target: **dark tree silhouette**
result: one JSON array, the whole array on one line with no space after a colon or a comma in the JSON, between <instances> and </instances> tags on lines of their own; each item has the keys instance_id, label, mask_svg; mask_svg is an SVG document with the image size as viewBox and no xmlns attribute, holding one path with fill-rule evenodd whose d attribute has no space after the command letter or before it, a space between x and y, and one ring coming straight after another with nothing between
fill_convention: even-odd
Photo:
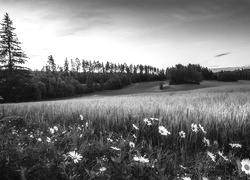
<instances>
[{"instance_id":1,"label":"dark tree silhouette","mask_svg":"<svg viewBox=\"0 0 250 180\"><path fill-rule=\"evenodd\" d=\"M56 65L54 61L54 59L52 55L50 55L49 57L48 55L47 67L48 65L48 70L54 72L52 73L56 72Z\"/></svg>"},{"instance_id":2,"label":"dark tree silhouette","mask_svg":"<svg viewBox=\"0 0 250 180\"><path fill-rule=\"evenodd\" d=\"M0 31L0 65L1 69L0 74L0 95L7 101L18 101L21 99L27 99L30 94L28 89L33 88L30 82L31 77L30 72L28 68L22 66L26 62L28 58L19 45L22 44L18 40L17 36L14 32L15 28L13 26L13 21L10 19L8 14L6 13L1 24L2 27Z\"/></svg>"},{"instance_id":3,"label":"dark tree silhouette","mask_svg":"<svg viewBox=\"0 0 250 180\"><path fill-rule=\"evenodd\" d=\"M64 72L68 73L69 71L69 63L67 58L66 57L64 64Z\"/></svg>"},{"instance_id":4,"label":"dark tree silhouette","mask_svg":"<svg viewBox=\"0 0 250 180\"><path fill-rule=\"evenodd\" d=\"M1 23L2 27L0 33L1 40L0 41L0 49L1 47L0 55L1 59L0 60L1 65L1 69L6 69L10 72L17 69L26 69L22 66L20 66L20 64L24 64L27 60L25 59L29 58L24 53L19 45L20 44L21 44L18 40L17 36L13 31L16 29L12 26L14 21L10 20L8 13L4 14L3 23Z\"/></svg>"}]
</instances>

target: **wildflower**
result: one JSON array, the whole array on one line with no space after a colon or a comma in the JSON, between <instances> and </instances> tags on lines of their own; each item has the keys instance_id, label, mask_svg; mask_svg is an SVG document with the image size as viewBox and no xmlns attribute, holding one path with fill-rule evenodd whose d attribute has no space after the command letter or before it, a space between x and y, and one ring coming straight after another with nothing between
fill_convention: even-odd
<instances>
[{"instance_id":1,"label":"wildflower","mask_svg":"<svg viewBox=\"0 0 250 180\"><path fill-rule=\"evenodd\" d=\"M146 117L143 121L149 126L152 125L151 121L149 121Z\"/></svg>"},{"instance_id":2,"label":"wildflower","mask_svg":"<svg viewBox=\"0 0 250 180\"><path fill-rule=\"evenodd\" d=\"M111 146L111 149L119 151L120 150L122 149L115 147Z\"/></svg>"},{"instance_id":3,"label":"wildflower","mask_svg":"<svg viewBox=\"0 0 250 180\"><path fill-rule=\"evenodd\" d=\"M187 168L181 165L178 166L183 169L187 169Z\"/></svg>"},{"instance_id":4,"label":"wildflower","mask_svg":"<svg viewBox=\"0 0 250 180\"><path fill-rule=\"evenodd\" d=\"M102 161L107 162L108 160L105 155L101 158Z\"/></svg>"},{"instance_id":5,"label":"wildflower","mask_svg":"<svg viewBox=\"0 0 250 180\"><path fill-rule=\"evenodd\" d=\"M199 123L199 126L203 133L206 134L207 133L201 125Z\"/></svg>"},{"instance_id":6,"label":"wildflower","mask_svg":"<svg viewBox=\"0 0 250 180\"><path fill-rule=\"evenodd\" d=\"M83 115L80 114L80 120L83 120Z\"/></svg>"},{"instance_id":7,"label":"wildflower","mask_svg":"<svg viewBox=\"0 0 250 180\"><path fill-rule=\"evenodd\" d=\"M80 138L82 138L83 134L80 134Z\"/></svg>"},{"instance_id":8,"label":"wildflower","mask_svg":"<svg viewBox=\"0 0 250 180\"><path fill-rule=\"evenodd\" d=\"M134 161L138 161L142 163L148 163L149 161L146 157L145 159L145 155L144 157L139 156L141 157L136 156L134 157L133 158Z\"/></svg>"},{"instance_id":9,"label":"wildflower","mask_svg":"<svg viewBox=\"0 0 250 180\"><path fill-rule=\"evenodd\" d=\"M232 143L228 144L233 148L241 148L243 146L240 144Z\"/></svg>"},{"instance_id":10,"label":"wildflower","mask_svg":"<svg viewBox=\"0 0 250 180\"><path fill-rule=\"evenodd\" d=\"M228 158L224 156L222 152L218 151L218 154L226 161L230 160Z\"/></svg>"},{"instance_id":11,"label":"wildflower","mask_svg":"<svg viewBox=\"0 0 250 180\"><path fill-rule=\"evenodd\" d=\"M51 138L47 137L46 140L47 142L51 142Z\"/></svg>"},{"instance_id":12,"label":"wildflower","mask_svg":"<svg viewBox=\"0 0 250 180\"><path fill-rule=\"evenodd\" d=\"M51 134L54 134L55 130L52 128L49 129Z\"/></svg>"},{"instance_id":13,"label":"wildflower","mask_svg":"<svg viewBox=\"0 0 250 180\"><path fill-rule=\"evenodd\" d=\"M108 141L112 142L114 141L110 138L107 138Z\"/></svg>"},{"instance_id":14,"label":"wildflower","mask_svg":"<svg viewBox=\"0 0 250 180\"><path fill-rule=\"evenodd\" d=\"M38 138L37 141L41 142L43 140L40 138Z\"/></svg>"},{"instance_id":15,"label":"wildflower","mask_svg":"<svg viewBox=\"0 0 250 180\"><path fill-rule=\"evenodd\" d=\"M72 152L68 152L68 157L69 157L75 162L73 163L78 163L82 158L82 156L76 152L74 151L70 151Z\"/></svg>"},{"instance_id":16,"label":"wildflower","mask_svg":"<svg viewBox=\"0 0 250 180\"><path fill-rule=\"evenodd\" d=\"M139 130L139 128L134 124L132 124L133 128L137 130Z\"/></svg>"},{"instance_id":17,"label":"wildflower","mask_svg":"<svg viewBox=\"0 0 250 180\"><path fill-rule=\"evenodd\" d=\"M202 177L202 180L210 180L206 177Z\"/></svg>"},{"instance_id":18,"label":"wildflower","mask_svg":"<svg viewBox=\"0 0 250 180\"><path fill-rule=\"evenodd\" d=\"M103 172L107 170L107 168L106 167L102 167L98 170L101 172Z\"/></svg>"},{"instance_id":19,"label":"wildflower","mask_svg":"<svg viewBox=\"0 0 250 180\"><path fill-rule=\"evenodd\" d=\"M185 138L186 136L185 132L184 131L180 131L179 134L181 138Z\"/></svg>"},{"instance_id":20,"label":"wildflower","mask_svg":"<svg viewBox=\"0 0 250 180\"><path fill-rule=\"evenodd\" d=\"M248 159L243 159L241 162L241 170L245 172L245 174L246 174L250 175L250 160Z\"/></svg>"},{"instance_id":21,"label":"wildflower","mask_svg":"<svg viewBox=\"0 0 250 180\"><path fill-rule=\"evenodd\" d=\"M64 134L66 133L66 130L65 130L61 133Z\"/></svg>"},{"instance_id":22,"label":"wildflower","mask_svg":"<svg viewBox=\"0 0 250 180\"><path fill-rule=\"evenodd\" d=\"M212 160L213 161L215 162L216 156L215 155L208 151L207 154Z\"/></svg>"},{"instance_id":23,"label":"wildflower","mask_svg":"<svg viewBox=\"0 0 250 180\"><path fill-rule=\"evenodd\" d=\"M162 135L167 136L168 134L172 134L163 126L159 126L158 130L159 128L159 133Z\"/></svg>"},{"instance_id":24,"label":"wildflower","mask_svg":"<svg viewBox=\"0 0 250 180\"><path fill-rule=\"evenodd\" d=\"M53 129L56 131L58 131L58 127L56 126L55 125Z\"/></svg>"},{"instance_id":25,"label":"wildflower","mask_svg":"<svg viewBox=\"0 0 250 180\"><path fill-rule=\"evenodd\" d=\"M159 119L157 118L150 118L150 120L155 121L159 121Z\"/></svg>"},{"instance_id":26,"label":"wildflower","mask_svg":"<svg viewBox=\"0 0 250 180\"><path fill-rule=\"evenodd\" d=\"M17 131L16 130L12 130L12 134L17 134Z\"/></svg>"},{"instance_id":27,"label":"wildflower","mask_svg":"<svg viewBox=\"0 0 250 180\"><path fill-rule=\"evenodd\" d=\"M191 178L189 177L182 177L182 180L191 180Z\"/></svg>"},{"instance_id":28,"label":"wildflower","mask_svg":"<svg viewBox=\"0 0 250 180\"><path fill-rule=\"evenodd\" d=\"M30 138L34 138L34 137L31 133Z\"/></svg>"},{"instance_id":29,"label":"wildflower","mask_svg":"<svg viewBox=\"0 0 250 180\"><path fill-rule=\"evenodd\" d=\"M136 147L135 146L135 143L131 142L129 142L129 146L132 148Z\"/></svg>"},{"instance_id":30,"label":"wildflower","mask_svg":"<svg viewBox=\"0 0 250 180\"><path fill-rule=\"evenodd\" d=\"M203 143L204 142L206 146L210 146L210 142L209 139L208 139L204 137L203 139Z\"/></svg>"},{"instance_id":31,"label":"wildflower","mask_svg":"<svg viewBox=\"0 0 250 180\"><path fill-rule=\"evenodd\" d=\"M85 125L87 129L89 126L88 122L87 121Z\"/></svg>"},{"instance_id":32,"label":"wildflower","mask_svg":"<svg viewBox=\"0 0 250 180\"><path fill-rule=\"evenodd\" d=\"M198 127L197 124L193 124L192 122L191 126L191 130L194 132L197 132L198 131Z\"/></svg>"}]
</instances>

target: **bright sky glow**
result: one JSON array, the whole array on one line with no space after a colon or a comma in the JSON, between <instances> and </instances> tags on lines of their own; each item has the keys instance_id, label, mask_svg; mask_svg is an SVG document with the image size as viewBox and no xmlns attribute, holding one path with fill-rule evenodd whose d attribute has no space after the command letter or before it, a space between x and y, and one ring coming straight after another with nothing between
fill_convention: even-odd
<instances>
[{"instance_id":1,"label":"bright sky glow","mask_svg":"<svg viewBox=\"0 0 250 180\"><path fill-rule=\"evenodd\" d=\"M186 65L188 63L198 63L203 66L214 67L226 67L250 65L250 0L69 0L0 0L0 10L2 18L7 11L14 24L19 40L23 43L21 46L30 59L27 66L33 69L41 69L46 63L48 55L53 55L56 64L63 65L65 58L72 59L98 60L102 62L109 61L119 63L147 64L161 68L169 67L179 63ZM230 53L224 56L215 57L217 54Z\"/></svg>"}]
</instances>

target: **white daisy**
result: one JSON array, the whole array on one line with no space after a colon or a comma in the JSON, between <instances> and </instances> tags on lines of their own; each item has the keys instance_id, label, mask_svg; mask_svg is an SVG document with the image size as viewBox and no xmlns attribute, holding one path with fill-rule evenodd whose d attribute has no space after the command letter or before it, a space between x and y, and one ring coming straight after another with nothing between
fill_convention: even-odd
<instances>
[{"instance_id":1,"label":"white daisy","mask_svg":"<svg viewBox=\"0 0 250 180\"><path fill-rule=\"evenodd\" d=\"M185 132L184 131L180 131L179 134L181 138L185 138L186 136Z\"/></svg>"},{"instance_id":2,"label":"white daisy","mask_svg":"<svg viewBox=\"0 0 250 180\"><path fill-rule=\"evenodd\" d=\"M152 125L151 121L146 118L142 121L144 121L147 126L148 126Z\"/></svg>"},{"instance_id":3,"label":"white daisy","mask_svg":"<svg viewBox=\"0 0 250 180\"><path fill-rule=\"evenodd\" d=\"M139 128L134 124L132 124L133 128L137 130L139 130Z\"/></svg>"},{"instance_id":4,"label":"white daisy","mask_svg":"<svg viewBox=\"0 0 250 180\"><path fill-rule=\"evenodd\" d=\"M83 156L74 151L70 151L72 152L68 152L68 157L69 157L75 162L73 163L77 163L81 160L82 160L83 157L81 157Z\"/></svg>"},{"instance_id":5,"label":"white daisy","mask_svg":"<svg viewBox=\"0 0 250 180\"><path fill-rule=\"evenodd\" d=\"M47 137L46 140L47 142L51 142L51 138Z\"/></svg>"},{"instance_id":6,"label":"white daisy","mask_svg":"<svg viewBox=\"0 0 250 180\"><path fill-rule=\"evenodd\" d=\"M198 127L197 124L192 123L191 125L191 129L193 132L197 132L198 131Z\"/></svg>"},{"instance_id":7,"label":"white daisy","mask_svg":"<svg viewBox=\"0 0 250 180\"><path fill-rule=\"evenodd\" d=\"M191 178L189 177L182 177L182 180L191 180Z\"/></svg>"},{"instance_id":8,"label":"white daisy","mask_svg":"<svg viewBox=\"0 0 250 180\"><path fill-rule=\"evenodd\" d=\"M218 154L226 161L230 160L228 158L224 156L222 152L218 151Z\"/></svg>"},{"instance_id":9,"label":"white daisy","mask_svg":"<svg viewBox=\"0 0 250 180\"><path fill-rule=\"evenodd\" d=\"M114 141L110 138L108 138L106 139L110 142L112 142Z\"/></svg>"},{"instance_id":10,"label":"white daisy","mask_svg":"<svg viewBox=\"0 0 250 180\"><path fill-rule=\"evenodd\" d=\"M159 133L162 135L166 136L170 134L172 134L163 126L159 126L158 130L159 128Z\"/></svg>"},{"instance_id":11,"label":"white daisy","mask_svg":"<svg viewBox=\"0 0 250 180\"><path fill-rule=\"evenodd\" d=\"M208 151L207 154L212 160L213 161L215 162L216 156L215 155Z\"/></svg>"},{"instance_id":12,"label":"white daisy","mask_svg":"<svg viewBox=\"0 0 250 180\"><path fill-rule=\"evenodd\" d=\"M245 172L245 174L250 175L250 160L248 159L243 159L241 162L241 170Z\"/></svg>"},{"instance_id":13,"label":"white daisy","mask_svg":"<svg viewBox=\"0 0 250 180\"><path fill-rule=\"evenodd\" d=\"M49 129L51 134L54 134L55 130L52 128Z\"/></svg>"},{"instance_id":14,"label":"white daisy","mask_svg":"<svg viewBox=\"0 0 250 180\"><path fill-rule=\"evenodd\" d=\"M138 158L138 156L134 156L133 159L135 161L137 161L143 163L148 163L149 161L147 158L139 156Z\"/></svg>"},{"instance_id":15,"label":"white daisy","mask_svg":"<svg viewBox=\"0 0 250 180\"><path fill-rule=\"evenodd\" d=\"M233 143L229 143L229 145L233 148L241 148L243 146L241 144Z\"/></svg>"},{"instance_id":16,"label":"white daisy","mask_svg":"<svg viewBox=\"0 0 250 180\"><path fill-rule=\"evenodd\" d=\"M122 149L115 147L111 146L110 148L114 150L120 151Z\"/></svg>"},{"instance_id":17,"label":"white daisy","mask_svg":"<svg viewBox=\"0 0 250 180\"><path fill-rule=\"evenodd\" d=\"M204 142L206 146L210 146L210 142L209 139L208 139L204 137L203 139L203 143Z\"/></svg>"},{"instance_id":18,"label":"white daisy","mask_svg":"<svg viewBox=\"0 0 250 180\"><path fill-rule=\"evenodd\" d=\"M150 120L155 121L159 121L159 119L157 118L150 118Z\"/></svg>"},{"instance_id":19,"label":"white daisy","mask_svg":"<svg viewBox=\"0 0 250 180\"><path fill-rule=\"evenodd\" d=\"M101 172L103 172L107 170L107 168L106 167L102 167L98 170Z\"/></svg>"},{"instance_id":20,"label":"white daisy","mask_svg":"<svg viewBox=\"0 0 250 180\"><path fill-rule=\"evenodd\" d=\"M56 126L55 126L52 128L56 131L58 131L58 127Z\"/></svg>"},{"instance_id":21,"label":"white daisy","mask_svg":"<svg viewBox=\"0 0 250 180\"><path fill-rule=\"evenodd\" d=\"M133 148L135 147L135 143L134 143L130 141L129 144L130 147Z\"/></svg>"},{"instance_id":22,"label":"white daisy","mask_svg":"<svg viewBox=\"0 0 250 180\"><path fill-rule=\"evenodd\" d=\"M207 133L201 125L199 123L199 126L203 133L206 134Z\"/></svg>"}]
</instances>

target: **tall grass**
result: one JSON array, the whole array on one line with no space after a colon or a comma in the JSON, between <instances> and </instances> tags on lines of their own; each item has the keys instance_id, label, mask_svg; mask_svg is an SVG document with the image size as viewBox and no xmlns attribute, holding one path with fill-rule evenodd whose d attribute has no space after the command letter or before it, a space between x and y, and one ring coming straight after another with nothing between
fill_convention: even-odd
<instances>
[{"instance_id":1,"label":"tall grass","mask_svg":"<svg viewBox=\"0 0 250 180\"><path fill-rule=\"evenodd\" d=\"M121 135L126 139L131 139L131 135L135 133L132 124L136 125L141 128L137 134L138 138L137 142L138 150L145 151L153 156L153 150L157 151L156 159L161 160L158 165L164 164L165 168L163 176L167 169L172 172L177 172L171 168L171 163L176 164L172 168L176 169L177 164L180 162L187 165L192 162L198 157L200 153L207 151L202 140L205 137L209 139L211 143L216 142L218 143L217 149L223 150L228 156L230 153L229 143L239 143L243 145L242 151L236 156L239 158L250 158L250 150L249 146L250 142L250 87L246 85L241 86L232 86L218 87L188 91L178 92L154 93L131 95L99 97L86 97L77 99L42 102L11 104L5 104L0 107L1 112L0 117L15 115L24 117L26 122L41 127L45 130L54 125L57 125L65 129L76 128L79 124L81 114L84 122L88 122L91 128L91 132L96 135L99 144L105 144L105 134L113 133ZM167 128L172 134L166 139L162 139L158 132L157 128L149 127L143 123L143 118L159 118L159 123L157 126L161 125ZM197 124L201 124L207 132L205 135L201 133L196 134L192 132L190 126L192 123ZM185 141L181 140L179 136L179 131L184 131L186 135ZM169 160L168 165L163 163L164 158ZM143 150L141 146L146 146L148 150ZM199 168L193 171L202 172ZM88 143L84 142L85 146ZM124 145L120 144L121 148Z\"/></svg>"}]
</instances>

